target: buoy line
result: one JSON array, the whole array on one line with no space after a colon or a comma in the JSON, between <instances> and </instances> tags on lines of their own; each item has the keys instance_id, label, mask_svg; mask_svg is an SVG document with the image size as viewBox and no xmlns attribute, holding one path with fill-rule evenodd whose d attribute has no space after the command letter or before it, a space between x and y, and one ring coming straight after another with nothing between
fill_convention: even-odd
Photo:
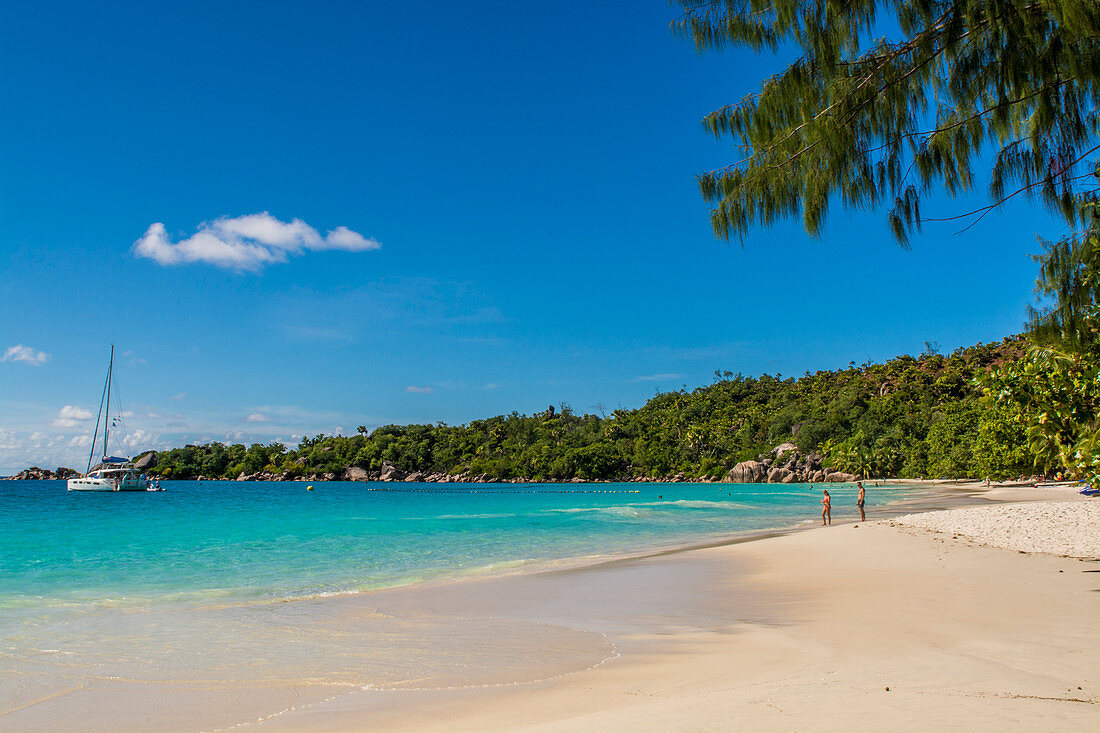
<instances>
[{"instance_id":1,"label":"buoy line","mask_svg":"<svg viewBox=\"0 0 1100 733\"><path fill-rule=\"evenodd\" d=\"M551 489L536 489L530 490L512 489L442 489L400 487L366 487L367 491L410 493L465 494L476 493L483 494L638 494L641 490L573 490Z\"/></svg>"}]
</instances>

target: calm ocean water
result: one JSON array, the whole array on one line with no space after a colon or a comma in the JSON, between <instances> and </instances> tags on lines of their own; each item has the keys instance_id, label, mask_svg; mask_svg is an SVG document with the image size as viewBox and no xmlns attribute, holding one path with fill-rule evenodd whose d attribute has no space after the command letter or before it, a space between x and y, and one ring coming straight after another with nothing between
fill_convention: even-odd
<instances>
[{"instance_id":1,"label":"calm ocean water","mask_svg":"<svg viewBox=\"0 0 1100 733\"><path fill-rule=\"evenodd\" d=\"M303 483L165 482L166 491L157 493L82 493L66 491L64 481L0 481L0 611L91 604L157 603L162 601L279 599L362 590L492 571L513 566L590 555L614 554L712 539L739 532L792 526L818 518L820 492L803 485L659 484L510 485L315 483L313 492ZM834 517L854 514L854 487L832 486ZM901 498L903 490L869 491L868 507Z\"/></svg>"},{"instance_id":2,"label":"calm ocean water","mask_svg":"<svg viewBox=\"0 0 1100 733\"><path fill-rule=\"evenodd\" d=\"M615 649L602 634L513 618L449 616L364 591L442 579L468 577L710 541L732 535L818 521L820 492L803 485L603 484L580 485L504 485L315 483L313 492L303 483L166 482L167 491L154 493L82 493L66 491L64 482L4 481L0 487L0 718L30 730L54 727L69 705L128 709L125 700L183 698L163 709L178 728L177 712L189 709L193 728L226 727L204 717L189 695L218 695L222 689L290 689L322 699L360 689L416 689L525 682L586 669L615 655ZM831 486L836 519L854 516L854 487ZM904 498L916 490L870 490L869 507ZM265 698L255 698L251 720L276 712Z\"/></svg>"}]
</instances>

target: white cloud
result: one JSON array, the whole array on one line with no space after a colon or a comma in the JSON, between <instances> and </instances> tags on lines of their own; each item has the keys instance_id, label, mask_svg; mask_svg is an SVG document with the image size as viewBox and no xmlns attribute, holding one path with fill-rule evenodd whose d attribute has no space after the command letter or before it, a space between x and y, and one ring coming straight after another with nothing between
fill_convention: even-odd
<instances>
[{"instance_id":1,"label":"white cloud","mask_svg":"<svg viewBox=\"0 0 1100 733\"><path fill-rule=\"evenodd\" d=\"M200 262L229 269L257 271L269 264L286 262L289 256L309 251L339 250L353 252L363 252L380 248L380 243L340 225L322 237L317 230L298 218L284 223L266 212L232 218L225 217L202 223L194 235L174 243L169 240L164 224L155 222L133 246L136 256L152 259L163 266Z\"/></svg>"},{"instance_id":2,"label":"white cloud","mask_svg":"<svg viewBox=\"0 0 1100 733\"><path fill-rule=\"evenodd\" d=\"M46 363L50 359L50 355L44 352L36 350L30 347L21 344L8 348L0 359L0 362L21 362L29 364L33 366L40 366Z\"/></svg>"},{"instance_id":3,"label":"white cloud","mask_svg":"<svg viewBox=\"0 0 1100 733\"><path fill-rule=\"evenodd\" d=\"M171 396L170 399L175 400L181 400L185 398L187 393L181 392Z\"/></svg>"},{"instance_id":4,"label":"white cloud","mask_svg":"<svg viewBox=\"0 0 1100 733\"><path fill-rule=\"evenodd\" d=\"M410 385L405 388L405 392L416 394L430 394L435 390L430 386L422 386Z\"/></svg>"},{"instance_id":5,"label":"white cloud","mask_svg":"<svg viewBox=\"0 0 1100 733\"><path fill-rule=\"evenodd\" d=\"M265 444L278 440L291 442L297 444L303 435L346 433L361 424L376 426L395 422L392 417L371 414L308 410L295 405L277 404L244 404L189 410L186 419L169 409L160 409L152 405L132 405L134 415L126 421L128 430L112 429L110 442L112 454L134 456L148 449L162 450L191 443L207 443L215 440ZM57 405L49 406L36 403L17 403L9 399L0 403L0 476L13 474L31 465L48 467L67 466L83 470L88 459L88 446L92 438L97 404L68 404L62 412ZM256 412L268 418L267 422L245 422L244 418ZM50 427L55 419L75 422L71 427ZM6 384L0 375L0 394Z\"/></svg>"},{"instance_id":6,"label":"white cloud","mask_svg":"<svg viewBox=\"0 0 1100 733\"><path fill-rule=\"evenodd\" d=\"M87 458L87 448L93 439L90 434L77 435L69 438L59 433L8 431L0 430L0 474L12 474L33 465L51 468L57 466L83 466Z\"/></svg>"},{"instance_id":7,"label":"white cloud","mask_svg":"<svg viewBox=\"0 0 1100 733\"><path fill-rule=\"evenodd\" d=\"M14 432L4 430L0 428L0 450L13 450L20 447L20 444Z\"/></svg>"},{"instance_id":8,"label":"white cloud","mask_svg":"<svg viewBox=\"0 0 1100 733\"><path fill-rule=\"evenodd\" d=\"M126 435L121 441L124 446L131 450L144 447L151 441L151 436L145 430L139 429Z\"/></svg>"},{"instance_id":9,"label":"white cloud","mask_svg":"<svg viewBox=\"0 0 1100 733\"><path fill-rule=\"evenodd\" d=\"M92 416L90 411L80 407L71 405L65 405L59 412L57 416L52 422L53 427L62 427L66 428L77 427L83 421L90 420Z\"/></svg>"},{"instance_id":10,"label":"white cloud","mask_svg":"<svg viewBox=\"0 0 1100 733\"><path fill-rule=\"evenodd\" d=\"M674 373L662 373L660 374L654 374L635 377L632 381L637 382L664 381L668 381L680 379L684 377L684 374Z\"/></svg>"},{"instance_id":11,"label":"white cloud","mask_svg":"<svg viewBox=\"0 0 1100 733\"><path fill-rule=\"evenodd\" d=\"M266 415L260 412L253 412L242 419L243 422L254 423L260 423L267 422L271 419Z\"/></svg>"}]
</instances>

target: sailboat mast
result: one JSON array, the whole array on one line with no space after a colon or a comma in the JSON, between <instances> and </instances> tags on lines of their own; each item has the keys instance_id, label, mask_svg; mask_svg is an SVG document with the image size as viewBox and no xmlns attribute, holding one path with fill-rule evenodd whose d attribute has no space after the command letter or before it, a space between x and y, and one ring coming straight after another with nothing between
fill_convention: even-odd
<instances>
[{"instance_id":1,"label":"sailboat mast","mask_svg":"<svg viewBox=\"0 0 1100 733\"><path fill-rule=\"evenodd\" d=\"M101 400L92 442L89 453L88 464L85 473L90 472L94 455L96 443L98 439L98 432L103 416L104 401L108 390L111 376L111 369L109 365L108 377L105 381L103 390L101 394ZM112 356L111 361L113 365L113 344L112 347ZM103 454L106 455L106 449Z\"/></svg>"},{"instance_id":2,"label":"sailboat mast","mask_svg":"<svg viewBox=\"0 0 1100 733\"><path fill-rule=\"evenodd\" d=\"M112 344L107 380L106 415L106 419L104 423L104 431L103 454L105 458L108 454L108 434L110 423L110 390L113 368L113 359L114 345Z\"/></svg>"}]
</instances>

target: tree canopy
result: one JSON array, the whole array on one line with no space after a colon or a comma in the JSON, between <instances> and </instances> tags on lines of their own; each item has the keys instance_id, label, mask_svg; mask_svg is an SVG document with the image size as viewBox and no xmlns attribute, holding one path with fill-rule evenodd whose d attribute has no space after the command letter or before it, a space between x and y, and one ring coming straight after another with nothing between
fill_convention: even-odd
<instances>
[{"instance_id":1,"label":"tree canopy","mask_svg":"<svg viewBox=\"0 0 1100 733\"><path fill-rule=\"evenodd\" d=\"M1096 152L1100 95L1100 2L1089 0L673 0L684 10L672 29L693 41L700 52L735 46L798 52L797 59L783 72L765 80L760 91L705 117L704 125L714 136L734 138L744 155L738 162L699 177L700 190L712 207L712 227L719 238L741 237L751 228L800 214L807 232L818 234L831 204L838 198L845 206L866 209L888 206L891 230L903 245L922 222L958 219L970 226L992 209L1018 196L1037 198L1076 225L1084 203L1096 200L1098 185L1089 156ZM937 186L953 195L975 186L975 166L990 159L990 204L977 210L932 218L921 213L921 197Z\"/></svg>"},{"instance_id":2,"label":"tree canopy","mask_svg":"<svg viewBox=\"0 0 1100 733\"><path fill-rule=\"evenodd\" d=\"M1092 202L1082 206L1083 233L1071 235L1055 242L1043 241L1043 252L1033 257L1040 265L1036 288L1037 294L1049 303L1031 309L1029 315L1029 330L1035 342L1045 345L1066 345L1072 351L1084 351L1097 341L1097 329L1100 324L1096 308L1100 302L1100 204Z\"/></svg>"},{"instance_id":3,"label":"tree canopy","mask_svg":"<svg viewBox=\"0 0 1100 733\"><path fill-rule=\"evenodd\" d=\"M891 230L903 246L923 222L959 220L965 230L994 209L1018 196L1037 199L1066 220L1071 233L1058 241L1043 241L1036 287L1040 305L1029 312L1027 352L979 374L988 412L967 401L945 405L940 418L923 433L922 458L934 473L957 474L976 471L978 459L1006 465L1019 461L1021 444L1040 470L1100 481L1100 166L1093 156L1100 148L1100 2L1093 0L673 0L684 10L673 31L692 40L700 52L739 46L785 52L794 49L796 57L786 70L763 81L760 91L706 116L704 126L718 138L732 137L744 155L734 164L698 177L701 193L712 206L712 226L724 240L799 214L808 233L818 235L832 203L865 210L888 206ZM922 196L937 188L952 195L969 190L983 177L989 179L989 203L973 211L930 217L921 212ZM867 441L858 430L841 440L822 444L835 460L857 468L867 462Z\"/></svg>"},{"instance_id":4,"label":"tree canopy","mask_svg":"<svg viewBox=\"0 0 1100 733\"><path fill-rule=\"evenodd\" d=\"M1055 471L1100 483L1100 339L1100 218L1095 203L1083 207L1083 216L1088 223L1084 234L1045 244L1043 253L1035 257L1041 267L1036 289L1050 304L1032 311L1029 324L1031 344L1024 359L1002 363L980 379L986 390L986 401L1010 414L1012 421L1026 430L1028 444L1036 465L1046 471Z\"/></svg>"},{"instance_id":5,"label":"tree canopy","mask_svg":"<svg viewBox=\"0 0 1100 733\"><path fill-rule=\"evenodd\" d=\"M1023 425L1006 409L980 409L981 390L973 380L995 365L1013 363L1022 355L1022 341L1008 338L1002 343L974 346L943 356L930 349L919 357L901 356L882 364L868 364L788 378L716 372L712 385L656 394L639 410L617 409L610 416L578 415L566 406L530 415L509 414L472 421L466 425L391 425L369 430L364 426L354 436L308 436L292 451L279 444L186 446L161 453L153 473L168 478L235 477L260 471L290 477L340 475L351 465L377 472L386 460L405 472L483 475L497 479L547 480L685 477L718 479L739 461L752 459L781 443L792 441L804 452L820 451L827 465L848 472L878 476L1007 477L1033 470Z\"/></svg>"}]
</instances>

